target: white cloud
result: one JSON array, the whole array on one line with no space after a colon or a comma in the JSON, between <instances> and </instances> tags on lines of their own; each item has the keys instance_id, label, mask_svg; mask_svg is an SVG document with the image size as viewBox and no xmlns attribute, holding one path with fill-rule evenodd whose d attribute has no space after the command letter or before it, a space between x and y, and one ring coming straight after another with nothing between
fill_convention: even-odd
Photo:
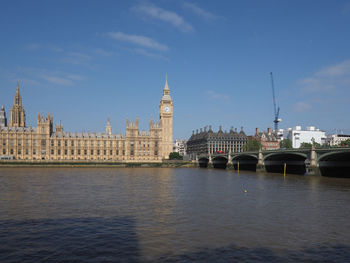
<instances>
[{"instance_id":1,"label":"white cloud","mask_svg":"<svg viewBox=\"0 0 350 263\"><path fill-rule=\"evenodd\" d=\"M294 106L294 111L297 112L304 112L309 111L312 107L311 105L305 102L297 102Z\"/></svg>"},{"instance_id":2,"label":"white cloud","mask_svg":"<svg viewBox=\"0 0 350 263\"><path fill-rule=\"evenodd\" d=\"M151 38L145 36L137 35L126 34L121 32L110 32L106 34L114 39L125 42L131 43L138 46L154 49L160 51L167 51L168 47L165 45L161 44L155 40Z\"/></svg>"},{"instance_id":3,"label":"white cloud","mask_svg":"<svg viewBox=\"0 0 350 263\"><path fill-rule=\"evenodd\" d=\"M132 50L131 51L142 55L148 57L158 59L164 60L168 60L169 59L159 54L157 54L153 53L141 48L137 48Z\"/></svg>"},{"instance_id":4,"label":"white cloud","mask_svg":"<svg viewBox=\"0 0 350 263\"><path fill-rule=\"evenodd\" d=\"M184 4L183 2L183 7L190 10L195 14L198 16L208 20L212 20L217 19L220 17L210 12L205 10L197 5L193 3L191 3L185 2Z\"/></svg>"},{"instance_id":5,"label":"white cloud","mask_svg":"<svg viewBox=\"0 0 350 263\"><path fill-rule=\"evenodd\" d=\"M210 98L212 99L227 100L229 99L229 96L224 94L221 94L211 90L207 90L206 93L209 97Z\"/></svg>"},{"instance_id":6,"label":"white cloud","mask_svg":"<svg viewBox=\"0 0 350 263\"><path fill-rule=\"evenodd\" d=\"M71 87L76 85L76 83L85 79L85 77L81 75L66 72L51 70L40 68L23 67L19 67L16 74L16 77L22 80L27 84L33 86L38 86L45 87L50 86L54 83L54 86L58 86Z\"/></svg>"},{"instance_id":7,"label":"white cloud","mask_svg":"<svg viewBox=\"0 0 350 263\"><path fill-rule=\"evenodd\" d=\"M97 48L93 50L95 53L101 56L108 57L114 55L114 52L107 51L103 49L99 48Z\"/></svg>"},{"instance_id":8,"label":"white cloud","mask_svg":"<svg viewBox=\"0 0 350 263\"><path fill-rule=\"evenodd\" d=\"M190 32L194 30L192 26L188 23L185 21L183 17L174 12L163 9L152 4L146 5L147 4L142 4L132 8L132 10L137 12L148 17L162 21L170 24L175 27L184 32Z\"/></svg>"},{"instance_id":9,"label":"white cloud","mask_svg":"<svg viewBox=\"0 0 350 263\"><path fill-rule=\"evenodd\" d=\"M301 91L306 92L334 92L334 91L345 87L349 87L350 83L350 60L346 60L342 62L335 65L329 66L318 71L311 76L301 80L298 82L303 86Z\"/></svg>"},{"instance_id":10,"label":"white cloud","mask_svg":"<svg viewBox=\"0 0 350 263\"><path fill-rule=\"evenodd\" d=\"M71 80L70 79L56 76L49 76L43 75L42 78L53 84L59 85L62 86L74 86L74 82Z\"/></svg>"}]
</instances>

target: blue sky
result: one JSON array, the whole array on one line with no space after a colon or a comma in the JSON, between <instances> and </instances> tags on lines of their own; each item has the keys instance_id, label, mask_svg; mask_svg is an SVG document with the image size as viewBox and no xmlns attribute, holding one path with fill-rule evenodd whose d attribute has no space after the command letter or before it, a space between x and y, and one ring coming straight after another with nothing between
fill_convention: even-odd
<instances>
[{"instance_id":1,"label":"blue sky","mask_svg":"<svg viewBox=\"0 0 350 263\"><path fill-rule=\"evenodd\" d=\"M273 108L269 71L274 73L277 102L281 109L280 116L283 120L279 127L285 128L297 125L313 125L330 133L337 129L350 134L350 1L283 1L214 1L161 0L157 1L0 1L0 104L4 104L8 115L13 102L17 78L20 82L20 88L27 117L27 125L36 126L36 113L53 114L55 123L61 121L66 131L104 131L107 118L111 118L113 133L124 133L126 116L132 120L139 116L141 129L148 129L149 118L158 119L158 108L166 73L174 102L174 138L188 138L194 129L210 125L217 129L220 124L225 129L243 126L247 134L252 134L258 126L261 130L273 126Z\"/></svg>"}]
</instances>

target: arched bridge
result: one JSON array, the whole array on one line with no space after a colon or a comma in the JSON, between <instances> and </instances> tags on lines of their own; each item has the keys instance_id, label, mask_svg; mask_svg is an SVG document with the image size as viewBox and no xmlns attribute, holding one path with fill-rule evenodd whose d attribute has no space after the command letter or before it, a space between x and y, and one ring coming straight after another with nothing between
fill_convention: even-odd
<instances>
[{"instance_id":1,"label":"arched bridge","mask_svg":"<svg viewBox=\"0 0 350 263\"><path fill-rule=\"evenodd\" d=\"M211 167L224 169L229 168L233 168L236 170L249 170L253 171L260 170L264 170L268 172L281 173L286 169L286 173L299 174L320 174L324 176L343 177L350 177L350 148L328 148L294 149L285 149L266 151L261 151L233 153L226 153L210 155L199 155L196 159L200 167Z\"/></svg>"}]
</instances>

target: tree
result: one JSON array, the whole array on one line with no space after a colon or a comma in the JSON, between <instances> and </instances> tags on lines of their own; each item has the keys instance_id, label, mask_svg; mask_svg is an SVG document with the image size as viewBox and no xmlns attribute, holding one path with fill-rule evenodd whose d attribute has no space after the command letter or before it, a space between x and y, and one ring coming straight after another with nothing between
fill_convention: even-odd
<instances>
[{"instance_id":1,"label":"tree","mask_svg":"<svg viewBox=\"0 0 350 263\"><path fill-rule=\"evenodd\" d=\"M243 150L244 151L257 151L261 148L261 144L258 140L254 139L250 140L248 140L248 142L244 145Z\"/></svg>"},{"instance_id":2,"label":"tree","mask_svg":"<svg viewBox=\"0 0 350 263\"><path fill-rule=\"evenodd\" d=\"M293 148L292 145L292 141L289 139L283 139L280 143L280 148L290 149Z\"/></svg>"},{"instance_id":3,"label":"tree","mask_svg":"<svg viewBox=\"0 0 350 263\"><path fill-rule=\"evenodd\" d=\"M346 147L350 147L350 139L349 139L342 141L340 144L340 146Z\"/></svg>"},{"instance_id":4,"label":"tree","mask_svg":"<svg viewBox=\"0 0 350 263\"><path fill-rule=\"evenodd\" d=\"M172 160L183 160L183 156L182 156L177 152L171 152L169 155L169 159Z\"/></svg>"},{"instance_id":5,"label":"tree","mask_svg":"<svg viewBox=\"0 0 350 263\"><path fill-rule=\"evenodd\" d=\"M312 148L312 143L308 143L304 142L302 143L301 143L299 148L304 149Z\"/></svg>"}]
</instances>

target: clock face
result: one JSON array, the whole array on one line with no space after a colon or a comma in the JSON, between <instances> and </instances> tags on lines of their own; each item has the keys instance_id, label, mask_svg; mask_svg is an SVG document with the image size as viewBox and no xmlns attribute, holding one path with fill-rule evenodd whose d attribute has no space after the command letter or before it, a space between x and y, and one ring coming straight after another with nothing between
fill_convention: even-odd
<instances>
[{"instance_id":1,"label":"clock face","mask_svg":"<svg viewBox=\"0 0 350 263\"><path fill-rule=\"evenodd\" d=\"M164 109L165 112L170 112L170 109L167 105Z\"/></svg>"}]
</instances>

